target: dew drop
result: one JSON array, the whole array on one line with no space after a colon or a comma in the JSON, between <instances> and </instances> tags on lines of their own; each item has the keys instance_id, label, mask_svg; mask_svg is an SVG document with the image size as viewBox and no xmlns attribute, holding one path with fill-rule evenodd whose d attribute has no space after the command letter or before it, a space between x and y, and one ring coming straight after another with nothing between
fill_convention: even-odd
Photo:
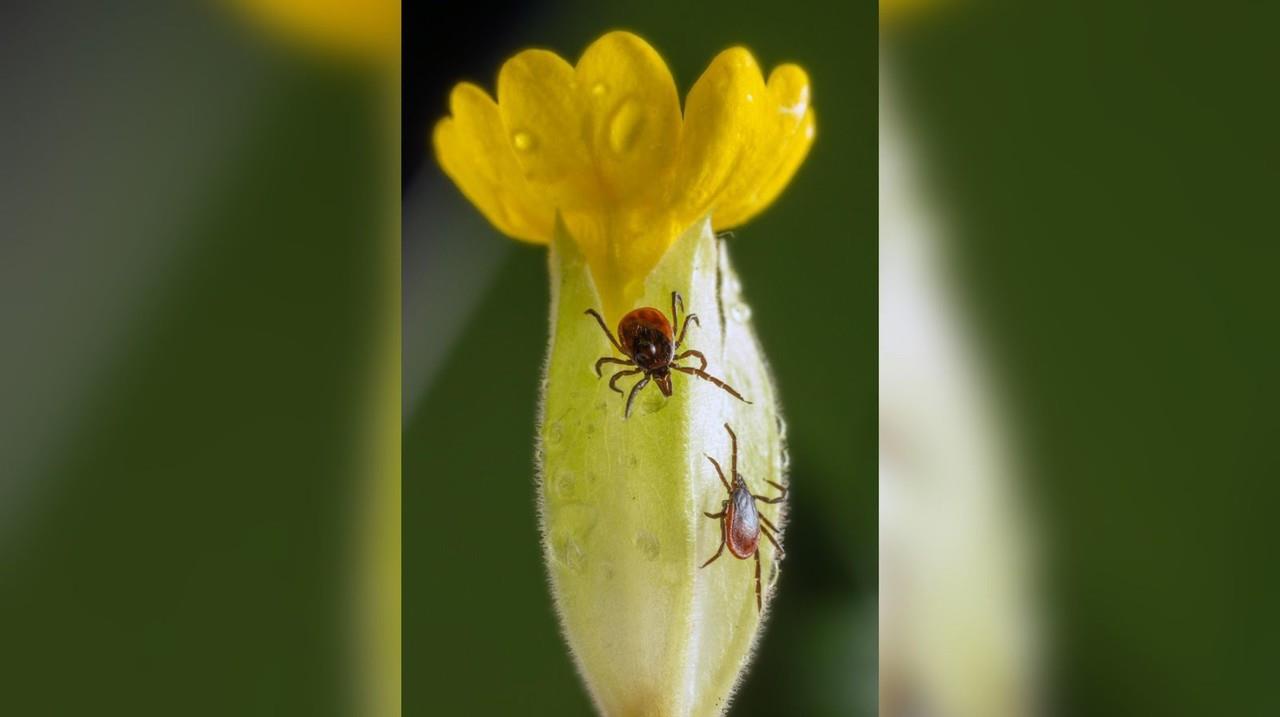
<instances>
[{"instance_id":1,"label":"dew drop","mask_svg":"<svg viewBox=\"0 0 1280 717\"><path fill-rule=\"evenodd\" d=\"M552 482L552 487L558 497L565 499L574 497L577 483L576 476L573 471L566 469L560 469L554 475Z\"/></svg>"},{"instance_id":2,"label":"dew drop","mask_svg":"<svg viewBox=\"0 0 1280 717\"><path fill-rule=\"evenodd\" d=\"M553 543L553 552L558 563L563 567L575 573L581 573L585 566L585 555L581 546L572 535L560 535Z\"/></svg>"},{"instance_id":3,"label":"dew drop","mask_svg":"<svg viewBox=\"0 0 1280 717\"><path fill-rule=\"evenodd\" d=\"M645 530L641 530L636 534L634 542L636 546L647 560L652 561L657 559L660 553L660 543L657 537L649 531Z\"/></svg>"},{"instance_id":4,"label":"dew drop","mask_svg":"<svg viewBox=\"0 0 1280 717\"><path fill-rule=\"evenodd\" d=\"M746 96L746 100L749 104L750 103L754 101L754 97L752 93L747 93Z\"/></svg>"},{"instance_id":5,"label":"dew drop","mask_svg":"<svg viewBox=\"0 0 1280 717\"><path fill-rule=\"evenodd\" d=\"M532 150L535 144L533 136L529 133L524 131L518 131L513 134L512 139L514 147L518 150L526 152Z\"/></svg>"},{"instance_id":6,"label":"dew drop","mask_svg":"<svg viewBox=\"0 0 1280 717\"><path fill-rule=\"evenodd\" d=\"M609 124L609 143L612 150L616 153L621 154L631 150L641 133L644 123L644 118L639 104L632 100L627 100L614 113Z\"/></svg>"},{"instance_id":7,"label":"dew drop","mask_svg":"<svg viewBox=\"0 0 1280 717\"><path fill-rule=\"evenodd\" d=\"M548 446L555 446L559 444L563 437L563 424L559 421L555 421L548 429L546 435L546 442Z\"/></svg>"},{"instance_id":8,"label":"dew drop","mask_svg":"<svg viewBox=\"0 0 1280 717\"><path fill-rule=\"evenodd\" d=\"M791 463L791 457L788 445L787 434L788 431L786 422L781 415L775 414L775 420L780 451L779 462L781 473L785 476L789 470Z\"/></svg>"},{"instance_id":9,"label":"dew drop","mask_svg":"<svg viewBox=\"0 0 1280 717\"><path fill-rule=\"evenodd\" d=\"M752 315L752 311L749 306L743 303L738 303L733 305L730 311L732 318L739 323L749 321Z\"/></svg>"},{"instance_id":10,"label":"dew drop","mask_svg":"<svg viewBox=\"0 0 1280 717\"><path fill-rule=\"evenodd\" d=\"M591 88L591 94L599 98L608 92L608 86L602 82L596 82Z\"/></svg>"},{"instance_id":11,"label":"dew drop","mask_svg":"<svg viewBox=\"0 0 1280 717\"><path fill-rule=\"evenodd\" d=\"M727 296L736 296L740 293L742 288L740 280L734 275L728 275L724 284L724 291Z\"/></svg>"}]
</instances>

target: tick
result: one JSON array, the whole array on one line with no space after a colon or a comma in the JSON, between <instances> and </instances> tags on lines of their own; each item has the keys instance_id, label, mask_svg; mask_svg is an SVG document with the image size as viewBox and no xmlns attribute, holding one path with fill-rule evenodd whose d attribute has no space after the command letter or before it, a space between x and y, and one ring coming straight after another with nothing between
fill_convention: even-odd
<instances>
[{"instance_id":1,"label":"tick","mask_svg":"<svg viewBox=\"0 0 1280 717\"><path fill-rule=\"evenodd\" d=\"M755 558L755 578L757 610L762 610L761 585L761 571L758 541L761 533L774 545L776 559L780 560L786 555L776 538L777 528L756 508L756 503L777 504L785 500L789 489L770 480L764 481L782 491L780 496L768 498L750 493L743 476L737 471L738 447L736 435L726 422L724 426L730 437L732 445L731 464L732 481L727 479L719 463L712 456L707 456L729 494L729 499L722 502L722 510L717 513L703 513L706 517L719 520L721 524L721 543L715 554L699 567L704 568L720 557L727 545L731 554L740 559Z\"/></svg>"},{"instance_id":2,"label":"tick","mask_svg":"<svg viewBox=\"0 0 1280 717\"><path fill-rule=\"evenodd\" d=\"M683 300L678 292L673 291L671 297L672 305L670 322L660 310L650 307L644 307L633 310L623 316L618 325L618 338L614 337L601 315L592 308L583 312L594 317L615 348L628 358L624 360L610 356L602 357L595 363L595 373L601 378L604 364L616 364L626 367L613 375L609 383L610 389L627 396L624 417L629 417L635 397L651 380L656 383L664 396L672 396L671 371L678 371L709 381L743 402L750 403L730 385L704 371L708 362L701 352L692 349L676 354L682 345L690 322L701 325L697 315L691 312L686 315L678 337L674 335L673 327L679 323L677 308L683 309ZM621 377L644 374L627 395L616 383ZM690 357L697 358L701 363L699 368L677 365L676 362Z\"/></svg>"}]
</instances>

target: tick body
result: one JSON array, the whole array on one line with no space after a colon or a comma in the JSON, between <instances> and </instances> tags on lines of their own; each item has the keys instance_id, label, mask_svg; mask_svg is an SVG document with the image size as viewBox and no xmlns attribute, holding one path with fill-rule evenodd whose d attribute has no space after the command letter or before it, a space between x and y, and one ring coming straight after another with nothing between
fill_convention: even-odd
<instances>
[{"instance_id":1,"label":"tick body","mask_svg":"<svg viewBox=\"0 0 1280 717\"><path fill-rule=\"evenodd\" d=\"M734 557L741 559L755 558L755 591L758 611L762 609L761 569L759 550L759 538L761 534L774 546L776 559L781 559L785 554L776 537L777 529L758 509L756 503L777 504L783 502L787 495L787 488L772 481L765 481L782 492L779 496L769 498L751 493L743 477L737 470L738 447L736 435L726 423L725 428L731 439L731 468L732 480L727 479L719 463L709 455L707 457L714 467L721 482L729 494L729 499L722 501L722 510L717 513L703 513L706 517L719 520L721 525L721 543L715 554L699 567L705 568L721 556L726 546Z\"/></svg>"},{"instance_id":2,"label":"tick body","mask_svg":"<svg viewBox=\"0 0 1280 717\"><path fill-rule=\"evenodd\" d=\"M622 317L617 328L618 339L614 337L601 315L592 308L583 312L595 318L613 346L628 358L602 357L594 364L597 376L602 377L602 369L605 364L615 364L625 367L613 375L609 383L611 389L626 397L624 417L629 417L636 395L652 380L665 396L672 396L671 375L673 371L692 375L715 384L739 400L750 403L733 388L721 380L705 372L707 361L701 351L687 350L677 354L684 341L690 322L701 326L697 314L687 313L677 337L674 328L679 322L678 309L683 309L683 302L679 292L672 292L671 321L657 308L644 307L633 310ZM616 385L621 377L643 374L628 394ZM700 368L680 366L677 362L687 358L697 358L700 362Z\"/></svg>"}]
</instances>

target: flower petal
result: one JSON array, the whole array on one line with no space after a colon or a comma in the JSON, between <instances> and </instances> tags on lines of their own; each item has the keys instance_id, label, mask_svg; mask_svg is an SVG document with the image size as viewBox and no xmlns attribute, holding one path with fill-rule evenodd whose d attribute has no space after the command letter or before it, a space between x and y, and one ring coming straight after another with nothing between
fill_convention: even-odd
<instances>
[{"instance_id":1,"label":"flower petal","mask_svg":"<svg viewBox=\"0 0 1280 717\"><path fill-rule=\"evenodd\" d=\"M558 216L590 265L606 313L625 312L645 290L645 280L681 231L708 214L716 230L737 225L763 210L781 193L807 154L813 138L814 116L809 106L809 79L799 67L786 64L774 70L767 85L753 56L741 47L720 52L689 93L682 120L675 85L665 63L649 44L634 34L619 31L607 34L588 47L575 67L549 51L528 50L507 61L499 74L496 103L475 86L463 84L454 92L454 115L437 125L434 141L444 169L497 227L515 237L544 244L554 232Z\"/></svg>"},{"instance_id":2,"label":"flower petal","mask_svg":"<svg viewBox=\"0 0 1280 717\"><path fill-rule=\"evenodd\" d=\"M583 115L573 67L554 53L541 50L527 50L518 54L503 65L499 75L497 90L499 110L518 162L534 190L554 209L584 208L599 205L601 193L583 137Z\"/></svg>"},{"instance_id":3,"label":"flower petal","mask_svg":"<svg viewBox=\"0 0 1280 717\"><path fill-rule=\"evenodd\" d=\"M660 261L673 241L687 226L676 223L668 212L653 212L643 207L621 211L599 212L568 212L562 214L568 234L577 243L587 260L598 288L606 316L613 322L634 307L644 289L646 279L655 265Z\"/></svg>"},{"instance_id":4,"label":"flower petal","mask_svg":"<svg viewBox=\"0 0 1280 717\"><path fill-rule=\"evenodd\" d=\"M451 116L440 121L433 132L433 143L441 165L462 191L501 232L515 238L536 243L548 243L554 231L554 211L540 204L525 179L506 136L506 132L496 104L483 90L468 82L455 86L450 98Z\"/></svg>"},{"instance_id":5,"label":"flower petal","mask_svg":"<svg viewBox=\"0 0 1280 717\"><path fill-rule=\"evenodd\" d=\"M752 146L747 148L743 161L718 200L713 216L717 230L740 225L767 207L783 189L803 159L812 141L813 116L809 106L809 80L803 70L795 65L781 65L771 73L766 94L757 104L756 125Z\"/></svg>"},{"instance_id":6,"label":"flower petal","mask_svg":"<svg viewBox=\"0 0 1280 717\"><path fill-rule=\"evenodd\" d=\"M604 35L585 51L576 68L577 86L585 116L584 134L599 177L604 181L614 203L634 204L662 191L679 142L681 120L678 94L667 66L655 50L641 38L631 33L616 31Z\"/></svg>"},{"instance_id":7,"label":"flower petal","mask_svg":"<svg viewBox=\"0 0 1280 717\"><path fill-rule=\"evenodd\" d=\"M752 202L738 207L733 207L724 213L724 221L716 226L717 230L729 228L743 224L768 207L786 187L805 158L812 144L815 133L815 114L810 108L786 145L781 162L772 173L760 186Z\"/></svg>"},{"instance_id":8,"label":"flower petal","mask_svg":"<svg viewBox=\"0 0 1280 717\"><path fill-rule=\"evenodd\" d=\"M685 116L670 197L673 210L678 217L690 221L710 209L737 172L745 151L752 145L759 126L759 111L754 105L758 97L763 100L766 89L758 66L747 49L736 47L720 53L694 85L686 101Z\"/></svg>"}]
</instances>

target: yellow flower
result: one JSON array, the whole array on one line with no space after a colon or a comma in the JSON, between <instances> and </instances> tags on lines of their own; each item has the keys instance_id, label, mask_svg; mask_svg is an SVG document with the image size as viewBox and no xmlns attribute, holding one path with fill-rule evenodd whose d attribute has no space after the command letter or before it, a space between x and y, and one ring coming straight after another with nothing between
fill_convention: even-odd
<instances>
[{"instance_id":1,"label":"yellow flower","mask_svg":"<svg viewBox=\"0 0 1280 717\"><path fill-rule=\"evenodd\" d=\"M628 310L643 291L643 281L678 236L709 213L716 231L736 227L762 211L780 194L805 157L814 136L814 112L809 106L809 79L802 69L789 63L775 68L766 82L752 54L739 46L719 53L686 98L683 116L672 75L656 50L634 34L619 31L606 34L588 48L575 67L547 50L526 50L507 61L499 72L496 102L479 87L465 82L455 86L450 99L451 115L435 125L434 144L441 165L462 191L499 230L516 239L547 245L556 230L557 213L586 258L607 314L613 318Z\"/></svg>"}]
</instances>

